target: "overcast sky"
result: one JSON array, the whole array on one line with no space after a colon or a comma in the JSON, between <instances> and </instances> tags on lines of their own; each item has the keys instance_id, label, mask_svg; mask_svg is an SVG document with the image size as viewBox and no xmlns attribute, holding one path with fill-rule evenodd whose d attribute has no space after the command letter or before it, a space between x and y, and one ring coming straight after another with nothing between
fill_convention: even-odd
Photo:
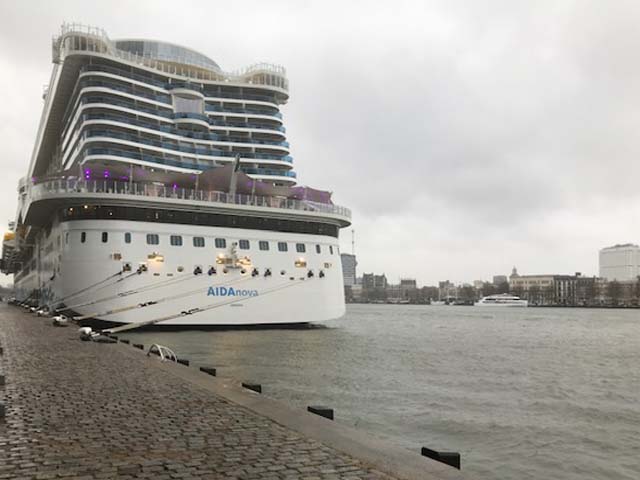
<instances>
[{"instance_id":1,"label":"overcast sky","mask_svg":"<svg viewBox=\"0 0 640 480\"><path fill-rule=\"evenodd\" d=\"M262 60L287 67L291 99L282 109L300 183L333 191L335 201L352 209L359 271L386 273L392 282L401 277L415 277L420 284L433 284L439 280L470 281L508 273L515 264L521 273L597 273L597 249L616 243L640 241L640 1L416 1L412 2L196 1L0 1L0 141L3 172L1 214L2 222L15 219L17 179L26 172L43 103L40 95L51 73L51 40L63 21L75 21L103 27L111 38L153 38L185 45L206 54L228 71ZM351 230L342 230L342 252L351 252Z\"/></svg>"}]
</instances>

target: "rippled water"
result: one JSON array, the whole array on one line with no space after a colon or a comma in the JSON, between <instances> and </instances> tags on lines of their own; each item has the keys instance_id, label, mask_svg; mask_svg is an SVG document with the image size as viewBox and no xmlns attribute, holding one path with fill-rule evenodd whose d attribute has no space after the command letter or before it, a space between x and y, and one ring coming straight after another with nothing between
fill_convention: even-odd
<instances>
[{"instance_id":1,"label":"rippled water","mask_svg":"<svg viewBox=\"0 0 640 480\"><path fill-rule=\"evenodd\" d=\"M462 452L462 469L477 479L640 479L640 311L580 309L499 309L470 307L366 305L349 305L346 317L317 329L208 332L154 332L130 333L129 337L146 344L161 342L195 363L219 366L219 374L262 383L265 394L304 409L308 404L325 404L334 407L337 421L389 437L394 442L417 452L421 446Z\"/></svg>"}]
</instances>

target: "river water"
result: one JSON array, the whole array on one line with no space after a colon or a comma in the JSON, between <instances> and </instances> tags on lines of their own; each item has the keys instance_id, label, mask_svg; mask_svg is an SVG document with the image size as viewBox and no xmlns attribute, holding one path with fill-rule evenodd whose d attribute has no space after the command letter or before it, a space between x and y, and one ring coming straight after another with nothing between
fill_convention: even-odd
<instances>
[{"instance_id":1,"label":"river water","mask_svg":"<svg viewBox=\"0 0 640 480\"><path fill-rule=\"evenodd\" d=\"M218 366L220 375L262 383L264 394L304 410L309 404L323 404L335 408L336 421L382 436L403 447L419 452L420 446L462 452L462 468L474 479L625 479L640 480L640 310L514 308L382 305L348 305L346 317L326 324L326 328L287 330L156 332L131 333L126 336L143 344L161 343L196 364Z\"/></svg>"}]
</instances>

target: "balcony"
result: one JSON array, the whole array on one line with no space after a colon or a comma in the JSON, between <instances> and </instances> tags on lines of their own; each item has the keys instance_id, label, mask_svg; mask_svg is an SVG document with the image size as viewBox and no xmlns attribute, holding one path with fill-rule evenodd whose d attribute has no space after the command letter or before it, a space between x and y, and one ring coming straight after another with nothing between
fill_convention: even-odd
<instances>
[{"instance_id":1,"label":"balcony","mask_svg":"<svg viewBox=\"0 0 640 480\"><path fill-rule=\"evenodd\" d=\"M192 146L181 143L179 146L176 141L172 142L170 141L156 140L133 134L128 134L107 129L103 130L95 129L91 129L86 132L85 138L104 137L106 142L110 138L119 139L164 149L171 150L173 154L178 155L186 153L197 155L204 155L212 157L216 157L235 158L239 153L242 159L252 159L257 161L264 160L282 161L292 164L294 159L289 155L281 155L268 153L236 152L224 150L210 146L196 145Z\"/></svg>"},{"instance_id":2,"label":"balcony","mask_svg":"<svg viewBox=\"0 0 640 480\"><path fill-rule=\"evenodd\" d=\"M158 167L167 166L196 171L202 171L206 165L191 163L176 159L172 159L159 156L136 152L123 149L113 148L89 147L84 152L83 157L96 156L101 156L120 157L157 164ZM262 168L252 168L241 166L241 170L250 175L257 175L287 177L293 179L297 178L296 172L289 170L272 169ZM231 155L226 155L235 157L235 154Z\"/></svg>"},{"instance_id":3,"label":"balcony","mask_svg":"<svg viewBox=\"0 0 640 480\"><path fill-rule=\"evenodd\" d=\"M89 180L67 179L65 180L52 180L28 186L29 199L24 208L23 214L26 222L40 223L50 221L51 215L55 209L90 203L144 207L146 204L154 208L173 208L177 206L184 210L205 211L239 214L249 211L274 218L303 218L328 221L337 225L341 228L350 225L351 213L348 208L337 205L276 197L238 194L234 196L224 192L184 188L176 188L172 186L112 180Z\"/></svg>"}]
</instances>

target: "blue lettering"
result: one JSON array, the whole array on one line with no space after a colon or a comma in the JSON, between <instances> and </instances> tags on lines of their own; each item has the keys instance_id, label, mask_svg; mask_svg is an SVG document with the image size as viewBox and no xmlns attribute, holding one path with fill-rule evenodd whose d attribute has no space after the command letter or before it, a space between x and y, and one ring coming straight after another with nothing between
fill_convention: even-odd
<instances>
[{"instance_id":1,"label":"blue lettering","mask_svg":"<svg viewBox=\"0 0 640 480\"><path fill-rule=\"evenodd\" d=\"M231 287L215 287L211 286L208 287L207 296L229 296L236 297L234 296L243 297L252 297L260 295L257 290L238 290Z\"/></svg>"}]
</instances>

